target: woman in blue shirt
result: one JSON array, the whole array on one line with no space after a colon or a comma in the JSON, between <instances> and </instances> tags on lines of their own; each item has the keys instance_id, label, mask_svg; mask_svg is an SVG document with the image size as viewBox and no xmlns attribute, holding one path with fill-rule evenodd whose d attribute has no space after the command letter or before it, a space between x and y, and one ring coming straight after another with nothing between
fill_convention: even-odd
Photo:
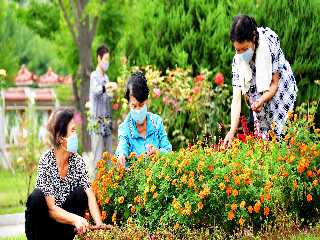
<instances>
[{"instance_id":1,"label":"woman in blue shirt","mask_svg":"<svg viewBox=\"0 0 320 240\"><path fill-rule=\"evenodd\" d=\"M142 72L135 72L130 78L127 84L125 98L128 100L130 111L125 120L120 125L118 131L118 144L116 154L120 162L124 166L126 166L126 157L133 152L138 156L145 153L146 155L151 156L157 152L161 153L171 151L172 147L168 139L167 134L164 128L163 121L159 115L148 112L147 109L149 90L147 84L147 80Z\"/></svg>"}]
</instances>

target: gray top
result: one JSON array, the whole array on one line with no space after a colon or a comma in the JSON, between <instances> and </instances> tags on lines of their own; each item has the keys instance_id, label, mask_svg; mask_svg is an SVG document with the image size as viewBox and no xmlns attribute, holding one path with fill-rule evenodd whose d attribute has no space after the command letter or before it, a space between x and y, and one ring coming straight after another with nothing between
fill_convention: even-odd
<instances>
[{"instance_id":1,"label":"gray top","mask_svg":"<svg viewBox=\"0 0 320 240\"><path fill-rule=\"evenodd\" d=\"M105 74L103 74L97 69L91 73L90 80L90 114L91 120L95 122L95 126L90 129L98 134L102 134L103 136L107 136L111 134L112 124L111 117L112 119L112 108L111 103L112 97L108 96L103 87L109 82L109 77Z\"/></svg>"}]
</instances>

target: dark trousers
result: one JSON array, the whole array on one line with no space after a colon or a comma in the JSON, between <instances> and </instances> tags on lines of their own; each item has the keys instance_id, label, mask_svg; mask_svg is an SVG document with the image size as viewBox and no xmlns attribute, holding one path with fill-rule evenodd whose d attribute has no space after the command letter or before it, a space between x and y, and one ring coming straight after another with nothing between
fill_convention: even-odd
<instances>
[{"instance_id":1,"label":"dark trousers","mask_svg":"<svg viewBox=\"0 0 320 240\"><path fill-rule=\"evenodd\" d=\"M46 201L43 192L39 189L35 189L28 198L26 206L25 217L25 232L28 240L46 240L50 239L61 240L72 240L75 235L74 226L66 224L59 223L51 218L50 218ZM76 214L80 216L84 216L85 212L88 207L88 201L87 196L82 187L78 187L68 196L62 207L65 211Z\"/></svg>"}]
</instances>

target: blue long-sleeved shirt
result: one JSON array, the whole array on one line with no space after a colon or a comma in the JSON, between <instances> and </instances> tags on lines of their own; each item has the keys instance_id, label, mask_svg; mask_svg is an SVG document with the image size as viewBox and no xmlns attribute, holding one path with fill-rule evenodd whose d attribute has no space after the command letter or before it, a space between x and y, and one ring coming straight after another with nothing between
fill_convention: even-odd
<instances>
[{"instance_id":1,"label":"blue long-sleeved shirt","mask_svg":"<svg viewBox=\"0 0 320 240\"><path fill-rule=\"evenodd\" d=\"M142 137L138 132L135 121L132 118L130 112L124 121L120 125L118 131L118 144L116 152L116 156L123 156L127 157L130 153L135 152L138 156L144 153L146 153L148 144L151 144L162 152L167 152L172 150L172 146L169 141L161 118L159 115L148 112L147 117L147 123L146 138Z\"/></svg>"}]
</instances>

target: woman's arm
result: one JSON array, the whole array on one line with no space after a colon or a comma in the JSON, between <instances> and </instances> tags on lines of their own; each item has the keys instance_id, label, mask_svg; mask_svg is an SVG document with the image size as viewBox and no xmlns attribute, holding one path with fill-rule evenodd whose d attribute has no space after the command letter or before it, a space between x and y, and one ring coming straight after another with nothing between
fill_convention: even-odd
<instances>
[{"instance_id":1,"label":"woman's arm","mask_svg":"<svg viewBox=\"0 0 320 240\"><path fill-rule=\"evenodd\" d=\"M262 110L263 104L271 100L276 93L278 89L280 76L278 72L272 75L272 79L270 87L268 91L264 92L262 96L254 103L251 105L253 111L259 112Z\"/></svg>"},{"instance_id":2,"label":"woman's arm","mask_svg":"<svg viewBox=\"0 0 320 240\"><path fill-rule=\"evenodd\" d=\"M96 198L91 188L87 188L86 192L88 199L88 203L90 212L92 217L94 221L97 226L101 226L103 223L101 219L100 211L97 203Z\"/></svg>"},{"instance_id":3,"label":"woman's arm","mask_svg":"<svg viewBox=\"0 0 320 240\"><path fill-rule=\"evenodd\" d=\"M76 229L78 233L83 233L88 229L89 225L86 219L82 217L75 214L69 212L56 205L55 206L55 201L54 197L50 196L46 196L45 198L47 203L49 216L56 221L60 223L67 224L75 226Z\"/></svg>"},{"instance_id":4,"label":"woman's arm","mask_svg":"<svg viewBox=\"0 0 320 240\"><path fill-rule=\"evenodd\" d=\"M241 89L237 87L234 87L233 90L233 97L231 107L231 125L230 130L227 134L225 138L224 143L225 145L230 144L230 143L236 132L238 127L240 117L241 107Z\"/></svg>"}]
</instances>

